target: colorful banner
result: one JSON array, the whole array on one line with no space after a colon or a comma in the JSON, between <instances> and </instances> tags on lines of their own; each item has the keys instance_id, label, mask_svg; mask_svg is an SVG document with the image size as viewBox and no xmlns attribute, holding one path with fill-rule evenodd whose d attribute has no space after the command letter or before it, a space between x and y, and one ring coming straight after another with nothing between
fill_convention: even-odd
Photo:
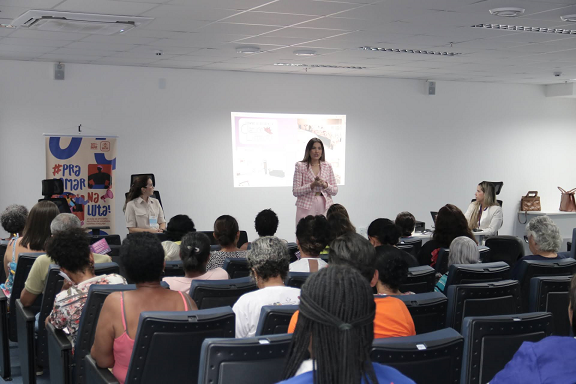
<instances>
[{"instance_id":1,"label":"colorful banner","mask_svg":"<svg viewBox=\"0 0 576 384\"><path fill-rule=\"evenodd\" d=\"M116 137L109 138L80 136L51 135L46 137L46 179L58 178L63 180L64 188L64 194L51 196L65 198L72 211L81 221L84 227L98 227L109 226L110 229L101 230L101 234L116 234L114 223L114 175L116 167Z\"/></svg>"}]
</instances>

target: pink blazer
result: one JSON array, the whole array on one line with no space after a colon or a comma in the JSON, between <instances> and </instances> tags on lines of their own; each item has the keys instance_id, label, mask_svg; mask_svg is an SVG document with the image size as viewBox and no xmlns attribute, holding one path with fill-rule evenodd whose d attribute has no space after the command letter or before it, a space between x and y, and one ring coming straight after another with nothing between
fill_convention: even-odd
<instances>
[{"instance_id":1,"label":"pink blazer","mask_svg":"<svg viewBox=\"0 0 576 384\"><path fill-rule=\"evenodd\" d=\"M327 162L321 162L319 177L328 183L328 187L324 189L320 187L316 187L311 191L310 184L314 181L315 177L312 171L308 166L308 164L299 161L295 165L295 169L293 183L293 195L297 197L296 206L305 209L310 209L316 192L320 192L326 199L326 208L330 207L333 203L331 196L338 194L338 188L331 165Z\"/></svg>"}]
</instances>

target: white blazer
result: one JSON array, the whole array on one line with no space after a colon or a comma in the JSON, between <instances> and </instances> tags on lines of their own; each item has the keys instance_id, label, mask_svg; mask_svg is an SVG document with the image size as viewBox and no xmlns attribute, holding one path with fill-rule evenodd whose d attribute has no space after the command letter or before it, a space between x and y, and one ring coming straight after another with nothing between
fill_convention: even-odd
<instances>
[{"instance_id":1,"label":"white blazer","mask_svg":"<svg viewBox=\"0 0 576 384\"><path fill-rule=\"evenodd\" d=\"M503 222L503 214L502 209L499 205L495 205L487 208L483 211L481 216L479 228L483 232L474 232L475 235L492 236L496 235L498 231L502 226ZM466 219L469 220L473 213L475 208L475 204L473 201L469 206L465 214Z\"/></svg>"}]
</instances>

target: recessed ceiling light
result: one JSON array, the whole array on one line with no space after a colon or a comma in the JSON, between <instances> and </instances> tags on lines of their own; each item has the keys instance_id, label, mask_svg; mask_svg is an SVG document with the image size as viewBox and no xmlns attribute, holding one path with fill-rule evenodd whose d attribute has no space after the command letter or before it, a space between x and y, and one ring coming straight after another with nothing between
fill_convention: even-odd
<instances>
[{"instance_id":1,"label":"recessed ceiling light","mask_svg":"<svg viewBox=\"0 0 576 384\"><path fill-rule=\"evenodd\" d=\"M247 54L251 54L258 53L262 50L257 46L238 46L240 47L236 47L236 52L238 53Z\"/></svg>"},{"instance_id":2,"label":"recessed ceiling light","mask_svg":"<svg viewBox=\"0 0 576 384\"><path fill-rule=\"evenodd\" d=\"M297 50L293 51L294 54L298 56L312 56L316 55L316 51L314 50L308 50L300 49L302 50Z\"/></svg>"},{"instance_id":3,"label":"recessed ceiling light","mask_svg":"<svg viewBox=\"0 0 576 384\"><path fill-rule=\"evenodd\" d=\"M561 28L532 27L520 26L513 25L491 24L478 24L471 27L474 28L480 28L498 30L504 30L522 32L535 32L555 34L570 35L576 35L576 30L565 29Z\"/></svg>"},{"instance_id":4,"label":"recessed ceiling light","mask_svg":"<svg viewBox=\"0 0 576 384\"><path fill-rule=\"evenodd\" d=\"M494 15L504 17L516 17L522 15L525 11L526 10L522 8L510 7L500 7L502 8L498 8L490 9L489 12Z\"/></svg>"},{"instance_id":5,"label":"recessed ceiling light","mask_svg":"<svg viewBox=\"0 0 576 384\"><path fill-rule=\"evenodd\" d=\"M405 49L386 48L380 47L376 47L364 46L359 49L370 51L388 52L401 53L405 53L424 54L428 55L447 56L454 56L461 55L461 53L451 52L446 52L427 50Z\"/></svg>"},{"instance_id":6,"label":"recessed ceiling light","mask_svg":"<svg viewBox=\"0 0 576 384\"><path fill-rule=\"evenodd\" d=\"M562 21L567 22L576 22L576 14L572 14L570 15L564 15L560 17Z\"/></svg>"}]
</instances>

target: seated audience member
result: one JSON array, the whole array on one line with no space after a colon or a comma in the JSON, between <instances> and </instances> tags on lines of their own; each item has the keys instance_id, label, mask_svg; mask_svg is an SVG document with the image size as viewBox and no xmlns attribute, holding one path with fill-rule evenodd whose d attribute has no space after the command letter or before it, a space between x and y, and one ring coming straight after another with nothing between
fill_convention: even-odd
<instances>
[{"instance_id":1,"label":"seated audience member","mask_svg":"<svg viewBox=\"0 0 576 384\"><path fill-rule=\"evenodd\" d=\"M287 246L279 239L275 237L261 237L253 242L247 257L251 273L256 282L259 289L242 295L233 307L236 318L236 338L253 337L256 331L262 307L266 305L298 305L299 301L300 289L285 286L284 281L288 273L289 257Z\"/></svg>"},{"instance_id":2,"label":"seated audience member","mask_svg":"<svg viewBox=\"0 0 576 384\"><path fill-rule=\"evenodd\" d=\"M435 266L440 248L449 248L453 239L460 236L466 236L478 244L472 232L468 226L468 222L459 208L451 204L447 204L440 209L436 218L435 229L431 240L425 243L419 251L417 258L420 265L426 265Z\"/></svg>"},{"instance_id":3,"label":"seated audience member","mask_svg":"<svg viewBox=\"0 0 576 384\"><path fill-rule=\"evenodd\" d=\"M27 218L22 237L10 241L4 256L4 267L7 278L6 282L0 286L8 298L11 295L17 264L18 257L20 253L31 252L43 252L46 240L50 237L50 223L59 213L57 205L50 201L40 201L34 205Z\"/></svg>"},{"instance_id":4,"label":"seated audience member","mask_svg":"<svg viewBox=\"0 0 576 384\"><path fill-rule=\"evenodd\" d=\"M356 229L352 223L350 222L349 218L344 215L340 213L334 213L327 219L330 226L331 236L331 240L332 240L348 232L356 233Z\"/></svg>"},{"instance_id":5,"label":"seated audience member","mask_svg":"<svg viewBox=\"0 0 576 384\"><path fill-rule=\"evenodd\" d=\"M165 233L168 239L168 240L161 242L165 253L165 260L167 261L180 260L180 246L182 237L188 233L196 231L193 221L186 215L176 215L170 219L167 226L167 230Z\"/></svg>"},{"instance_id":6,"label":"seated audience member","mask_svg":"<svg viewBox=\"0 0 576 384\"><path fill-rule=\"evenodd\" d=\"M297 244L300 254L300 260L294 262L290 264L289 269L292 272L315 272L322 268L326 267L327 263L319 257L320 253L326 248L330 240L330 227L327 220L324 216L320 215L314 216L310 215L300 220L296 228L296 234Z\"/></svg>"},{"instance_id":7,"label":"seated audience member","mask_svg":"<svg viewBox=\"0 0 576 384\"><path fill-rule=\"evenodd\" d=\"M371 287L363 276L353 269L335 265L325 269L311 276L302 287L300 306L300 319L296 327L283 374L285 380L281 384L327 383L334 384L345 384L376 383L413 384L415 383L393 368L371 362L370 353L374 332L375 307Z\"/></svg>"},{"instance_id":8,"label":"seated audience member","mask_svg":"<svg viewBox=\"0 0 576 384\"><path fill-rule=\"evenodd\" d=\"M375 287L378 281L379 272L376 268L376 252L374 248L365 238L358 234L354 233L348 233L331 242L329 260L330 265L340 265L347 266L360 272L369 283L371 287ZM374 338L410 336L415 335L415 327L411 316L405 304L400 300L391 296L379 297L375 296L376 310L376 315L374 319ZM298 319L298 312L296 312L292 318L289 327L289 333L293 332L296 326Z\"/></svg>"},{"instance_id":9,"label":"seated audience member","mask_svg":"<svg viewBox=\"0 0 576 384\"><path fill-rule=\"evenodd\" d=\"M28 209L22 205L12 204L5 209L0 216L0 220L2 227L9 235L9 240L14 241L18 239L23 232L28 214Z\"/></svg>"},{"instance_id":10,"label":"seated audience member","mask_svg":"<svg viewBox=\"0 0 576 384\"><path fill-rule=\"evenodd\" d=\"M328 219L334 214L339 214L343 215L347 218L350 219L349 215L346 209L343 205L336 203L337 204L332 204L329 208L326 213L326 218Z\"/></svg>"},{"instance_id":11,"label":"seated audience member","mask_svg":"<svg viewBox=\"0 0 576 384\"><path fill-rule=\"evenodd\" d=\"M397 215L395 220L395 224L400 228L401 234L400 240L403 240L411 238L415 228L416 219L410 212L404 211Z\"/></svg>"},{"instance_id":12,"label":"seated audience member","mask_svg":"<svg viewBox=\"0 0 576 384\"><path fill-rule=\"evenodd\" d=\"M43 292L47 275L49 270L49 266L57 263L48 255L44 254L37 257L34 262L31 268L23 289L21 293L20 299L24 307L28 307L32 305L37 297ZM50 225L50 231L53 236L59 233L67 231L71 229L81 228L81 223L78 217L70 213L61 213L54 218ZM112 261L110 256L93 253L93 258L95 263L104 263Z\"/></svg>"},{"instance_id":13,"label":"seated audience member","mask_svg":"<svg viewBox=\"0 0 576 384\"><path fill-rule=\"evenodd\" d=\"M240 235L238 223L234 217L227 215L222 215L215 222L213 236L221 247L221 251L215 251L211 253L206 269L209 270L222 267L226 258L246 258L247 251L240 250L237 245Z\"/></svg>"},{"instance_id":14,"label":"seated audience member","mask_svg":"<svg viewBox=\"0 0 576 384\"><path fill-rule=\"evenodd\" d=\"M537 342L524 342L504 369L495 375L489 384L572 384L576 382L576 347L576 341L574 337L549 336ZM571 280L569 295L568 317L574 334L576 334L576 275Z\"/></svg>"},{"instance_id":15,"label":"seated audience member","mask_svg":"<svg viewBox=\"0 0 576 384\"><path fill-rule=\"evenodd\" d=\"M409 294L413 292L402 293L399 289L401 285L405 282L408 276L408 272L409 268L407 263L401 252L398 248L388 245L383 245L375 248L376 254L376 268L378 271L378 280L376 287L378 295L398 295Z\"/></svg>"},{"instance_id":16,"label":"seated audience member","mask_svg":"<svg viewBox=\"0 0 576 384\"><path fill-rule=\"evenodd\" d=\"M79 324L90 286L94 284L126 284L125 278L117 274L112 274L96 276L94 272L94 259L90 249L90 242L84 231L79 228L74 228L56 234L47 241L46 252L56 263L60 267L60 271L67 276L64 283L68 288L57 294L52 312L46 319L46 323L51 323L57 329L63 329L71 339L73 346L75 343Z\"/></svg>"},{"instance_id":17,"label":"seated audience member","mask_svg":"<svg viewBox=\"0 0 576 384\"><path fill-rule=\"evenodd\" d=\"M395 223L388 219L380 218L373 221L369 226L367 230L368 239L373 246L376 247L384 245L396 246L400 240L401 232L399 227ZM409 267L414 267L419 266L419 264L415 257L409 253L403 250L400 251L402 255L408 264Z\"/></svg>"},{"instance_id":18,"label":"seated audience member","mask_svg":"<svg viewBox=\"0 0 576 384\"><path fill-rule=\"evenodd\" d=\"M279 222L277 214L273 210L269 209L265 209L258 213L255 219L255 229L259 237L274 236L278 228ZM243 244L240 248L242 250L247 250L250 243L248 242ZM284 239L283 241L287 243Z\"/></svg>"},{"instance_id":19,"label":"seated audience member","mask_svg":"<svg viewBox=\"0 0 576 384\"><path fill-rule=\"evenodd\" d=\"M185 235L182 239L180 247L180 257L183 263L185 273L184 277L176 276L162 278L169 285L172 290L184 292L186 293L190 291L191 282L194 280L222 280L230 278L228 274L223 268L216 268L206 272L206 265L210 256L210 240L204 233L198 232L193 232Z\"/></svg>"},{"instance_id":20,"label":"seated audience member","mask_svg":"<svg viewBox=\"0 0 576 384\"><path fill-rule=\"evenodd\" d=\"M525 240L528 244L532 255L525 256L517 262L511 272L511 279L517 279L520 268L521 262L523 260L554 261L566 258L563 254L558 253L562 243L562 237L558 227L549 216L537 216L529 221L525 230Z\"/></svg>"},{"instance_id":21,"label":"seated audience member","mask_svg":"<svg viewBox=\"0 0 576 384\"><path fill-rule=\"evenodd\" d=\"M164 253L160 242L154 234L143 232L128 235L124 240L120 249L120 256L128 279L136 284L136 290L111 293L106 299L101 310L91 351L91 355L100 368L112 368L112 372L119 382L124 384L134 345L134 338L137 334L139 317L142 311L180 311L197 310L196 304L186 293L178 292L163 288L161 284L162 275L164 268Z\"/></svg>"},{"instance_id":22,"label":"seated audience member","mask_svg":"<svg viewBox=\"0 0 576 384\"><path fill-rule=\"evenodd\" d=\"M488 236L497 235L498 231L501 227L503 222L503 212L497 201L494 185L486 181L482 181L477 187L475 194L475 200L471 203L466 211L465 216L468 221L469 228L477 231L478 235Z\"/></svg>"},{"instance_id":23,"label":"seated audience member","mask_svg":"<svg viewBox=\"0 0 576 384\"><path fill-rule=\"evenodd\" d=\"M475 264L480 262L480 256L478 246L473 240L465 236L461 236L454 239L450 244L448 262L448 268L454 264ZM445 293L445 288L448 272L440 278L435 287L434 291Z\"/></svg>"}]
</instances>

